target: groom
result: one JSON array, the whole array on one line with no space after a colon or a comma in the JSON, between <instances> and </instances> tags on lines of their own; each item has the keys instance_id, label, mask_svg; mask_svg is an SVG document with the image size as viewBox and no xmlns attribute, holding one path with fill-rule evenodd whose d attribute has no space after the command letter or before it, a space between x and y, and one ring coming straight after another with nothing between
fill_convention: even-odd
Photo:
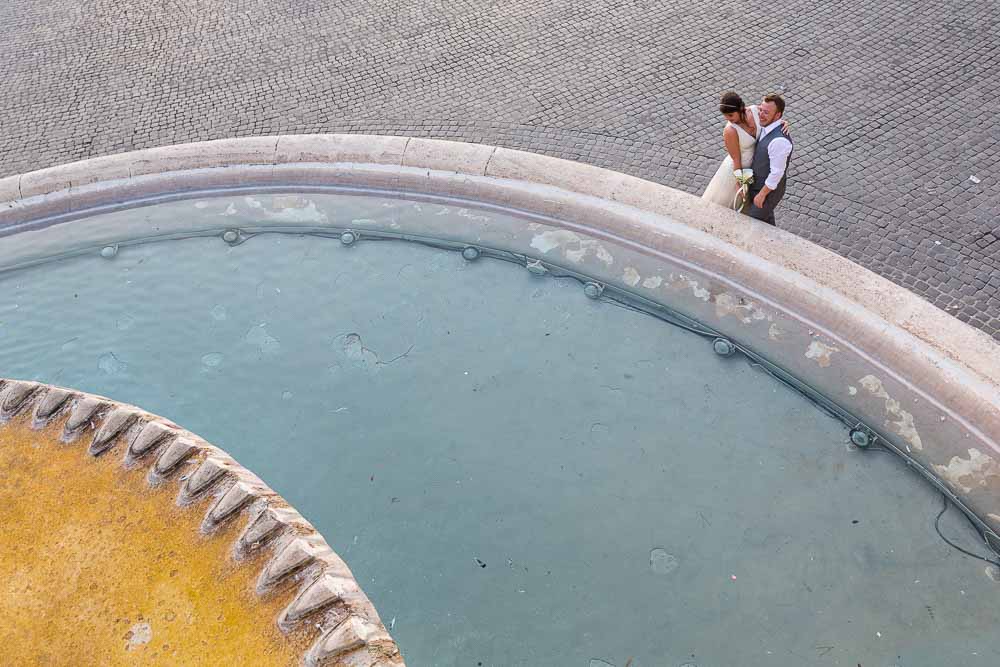
<instances>
[{"instance_id":1,"label":"groom","mask_svg":"<svg viewBox=\"0 0 1000 667\"><path fill-rule=\"evenodd\" d=\"M749 216L771 225L776 225L774 214L775 209L785 193L786 179L786 172L793 146L791 139L781 131L781 122L786 103L780 95L771 94L764 97L758 108L763 130L755 148L752 164L753 181L748 190L752 203L746 212Z\"/></svg>"}]
</instances>

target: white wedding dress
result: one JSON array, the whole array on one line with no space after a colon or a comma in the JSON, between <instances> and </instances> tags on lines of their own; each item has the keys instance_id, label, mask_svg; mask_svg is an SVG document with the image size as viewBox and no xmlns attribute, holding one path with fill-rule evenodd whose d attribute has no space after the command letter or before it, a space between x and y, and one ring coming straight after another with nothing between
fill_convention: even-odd
<instances>
[{"instance_id":1,"label":"white wedding dress","mask_svg":"<svg viewBox=\"0 0 1000 667\"><path fill-rule=\"evenodd\" d=\"M703 199L729 208L733 207L735 195L739 186L735 178L732 158L727 154L725 158L702 195ZM752 136L740 126L735 126L738 134L742 168L747 169L751 167L755 146L762 129L757 105L748 107L756 127L756 136ZM727 122L727 127L734 124Z\"/></svg>"}]
</instances>

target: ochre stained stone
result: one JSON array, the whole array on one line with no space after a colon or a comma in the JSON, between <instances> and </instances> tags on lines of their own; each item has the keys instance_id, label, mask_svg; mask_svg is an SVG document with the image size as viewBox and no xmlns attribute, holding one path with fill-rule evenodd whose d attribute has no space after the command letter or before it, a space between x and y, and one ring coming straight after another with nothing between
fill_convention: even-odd
<instances>
[{"instance_id":1,"label":"ochre stained stone","mask_svg":"<svg viewBox=\"0 0 1000 667\"><path fill-rule=\"evenodd\" d=\"M31 431L24 415L0 430L0 620L0 642L4 664L200 665L219 664L264 665L297 665L314 637L308 634L281 634L275 620L294 595L293 589L260 598L253 591L262 563L259 556L235 563L230 553L244 521L233 520L208 537L198 530L210 501L204 500L183 509L176 505L178 486L174 480L151 489L143 467L128 472L121 464L123 442L98 457L87 455L86 437L68 445L59 442L64 420L58 420L43 430Z\"/></svg>"}]
</instances>

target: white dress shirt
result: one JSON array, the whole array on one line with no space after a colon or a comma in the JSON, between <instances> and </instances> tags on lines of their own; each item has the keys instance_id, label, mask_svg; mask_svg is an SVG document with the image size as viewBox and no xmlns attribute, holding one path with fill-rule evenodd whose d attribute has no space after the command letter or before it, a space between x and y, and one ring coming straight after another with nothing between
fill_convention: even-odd
<instances>
[{"instance_id":1,"label":"white dress shirt","mask_svg":"<svg viewBox=\"0 0 1000 667\"><path fill-rule=\"evenodd\" d=\"M782 136L774 139L768 146L768 153L770 165L770 172L764 183L771 190L776 189L784 175L786 170L788 158L792 150L792 144L786 137ZM759 141L776 129L781 127L782 118L765 127L760 136Z\"/></svg>"}]
</instances>

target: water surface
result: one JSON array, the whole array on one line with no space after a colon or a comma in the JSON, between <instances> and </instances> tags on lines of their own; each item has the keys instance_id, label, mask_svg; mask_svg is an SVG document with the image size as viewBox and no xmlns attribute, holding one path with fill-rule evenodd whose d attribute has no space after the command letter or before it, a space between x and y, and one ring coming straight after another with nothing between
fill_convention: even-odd
<instances>
[{"instance_id":1,"label":"water surface","mask_svg":"<svg viewBox=\"0 0 1000 667\"><path fill-rule=\"evenodd\" d=\"M932 528L942 498L888 454L853 450L842 425L741 359L715 356L708 341L612 303L586 299L578 282L541 277L497 260L464 261L460 254L402 242L340 242L290 234L263 234L233 248L214 237L122 246L110 260L95 252L0 275L0 375L74 387L131 402L178 422L233 454L299 509L348 562L412 665L572 665L598 667L776 665L996 665L1000 656L998 590L979 563L948 548ZM952 509L941 528L975 551L974 535ZM437 207L435 214L463 223L459 208ZM194 215L191 203L181 201L163 210ZM150 218L150 208L125 215Z\"/></svg>"}]
</instances>

